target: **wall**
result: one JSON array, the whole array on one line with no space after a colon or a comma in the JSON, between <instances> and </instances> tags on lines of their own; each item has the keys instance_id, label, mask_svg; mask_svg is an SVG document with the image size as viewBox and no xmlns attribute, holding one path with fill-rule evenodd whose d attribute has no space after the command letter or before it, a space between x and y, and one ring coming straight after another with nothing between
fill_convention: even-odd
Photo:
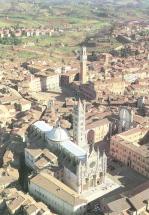
<instances>
[{"instance_id":1,"label":"wall","mask_svg":"<svg viewBox=\"0 0 149 215\"><path fill-rule=\"evenodd\" d=\"M140 153L134 152L136 151L131 148L132 147L128 147L116 142L111 142L110 150L110 154L116 159L122 162L126 165L140 173L145 176L149 177L149 169L148 167L149 159L144 157Z\"/></svg>"},{"instance_id":2,"label":"wall","mask_svg":"<svg viewBox=\"0 0 149 215\"><path fill-rule=\"evenodd\" d=\"M78 183L77 178L77 176L70 171L70 170L65 167L64 168L64 175L63 180L65 184L66 184L70 187L77 192L78 192L79 188L77 184Z\"/></svg>"},{"instance_id":3,"label":"wall","mask_svg":"<svg viewBox=\"0 0 149 215\"><path fill-rule=\"evenodd\" d=\"M78 207L72 206L57 197L51 193L45 190L40 187L39 187L31 182L29 184L29 193L31 193L31 194L39 199L56 211L56 213L59 213L61 215L75 215L73 214L79 215L83 215L85 210L85 208L83 204Z\"/></svg>"},{"instance_id":4,"label":"wall","mask_svg":"<svg viewBox=\"0 0 149 215\"><path fill-rule=\"evenodd\" d=\"M41 86L42 91L51 90L55 90L59 89L60 82L59 84L60 80L59 82L59 75L56 74L51 76L46 77L42 77L40 78Z\"/></svg>"}]
</instances>

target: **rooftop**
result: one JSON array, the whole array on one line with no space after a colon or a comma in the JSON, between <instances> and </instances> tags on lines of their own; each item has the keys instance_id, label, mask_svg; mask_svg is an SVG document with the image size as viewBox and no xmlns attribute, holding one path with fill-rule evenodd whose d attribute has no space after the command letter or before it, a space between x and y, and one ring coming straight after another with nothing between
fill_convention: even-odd
<instances>
[{"instance_id":1,"label":"rooftop","mask_svg":"<svg viewBox=\"0 0 149 215\"><path fill-rule=\"evenodd\" d=\"M65 149L76 157L80 159L85 159L87 155L86 152L87 151L85 151L80 147L71 141L66 141L68 142L65 142L61 144L64 149Z\"/></svg>"},{"instance_id":2,"label":"rooftop","mask_svg":"<svg viewBox=\"0 0 149 215\"><path fill-rule=\"evenodd\" d=\"M78 194L67 186L60 181L58 180L54 177L48 174L38 174L38 175L31 179L31 183L32 183L36 185L47 192L49 192L54 195L71 205L73 206L81 204L86 202L84 198L83 198Z\"/></svg>"},{"instance_id":3,"label":"rooftop","mask_svg":"<svg viewBox=\"0 0 149 215\"><path fill-rule=\"evenodd\" d=\"M98 119L94 121L88 122L86 126L86 129L91 129L95 128L99 126L109 125L110 123L110 121L106 118L102 119Z\"/></svg>"},{"instance_id":4,"label":"rooftop","mask_svg":"<svg viewBox=\"0 0 149 215\"><path fill-rule=\"evenodd\" d=\"M113 211L115 214L119 214L123 211L125 211L129 209L130 207L129 203L126 201L126 198L121 198L108 204L109 209Z\"/></svg>"},{"instance_id":5,"label":"rooftop","mask_svg":"<svg viewBox=\"0 0 149 215\"><path fill-rule=\"evenodd\" d=\"M43 132L47 132L51 131L53 127L49 125L43 121L36 121L33 125L37 128Z\"/></svg>"},{"instance_id":6,"label":"rooftop","mask_svg":"<svg viewBox=\"0 0 149 215\"><path fill-rule=\"evenodd\" d=\"M1 176L0 179L0 187L5 187L12 183L16 181L16 179L10 176Z\"/></svg>"},{"instance_id":7,"label":"rooftop","mask_svg":"<svg viewBox=\"0 0 149 215\"><path fill-rule=\"evenodd\" d=\"M149 188L147 189L145 189L145 190L130 198L129 199L129 200L134 207L135 208L138 210L145 206L144 201L147 201L149 198L148 199L149 195Z\"/></svg>"},{"instance_id":8,"label":"rooftop","mask_svg":"<svg viewBox=\"0 0 149 215\"><path fill-rule=\"evenodd\" d=\"M60 126L57 126L52 129L51 130L47 135L48 139L52 141L59 142L69 141L70 139L69 135L66 129L61 128Z\"/></svg>"}]
</instances>

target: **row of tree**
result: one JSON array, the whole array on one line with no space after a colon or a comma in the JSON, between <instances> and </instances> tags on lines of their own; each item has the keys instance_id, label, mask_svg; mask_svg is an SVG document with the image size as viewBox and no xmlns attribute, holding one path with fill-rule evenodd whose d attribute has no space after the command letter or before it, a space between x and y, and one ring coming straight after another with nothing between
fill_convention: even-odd
<instances>
[{"instance_id":1,"label":"row of tree","mask_svg":"<svg viewBox=\"0 0 149 215\"><path fill-rule=\"evenodd\" d=\"M18 38L15 36L11 37L8 37L0 38L0 44L9 45L18 45L22 43L22 42L21 38Z\"/></svg>"}]
</instances>

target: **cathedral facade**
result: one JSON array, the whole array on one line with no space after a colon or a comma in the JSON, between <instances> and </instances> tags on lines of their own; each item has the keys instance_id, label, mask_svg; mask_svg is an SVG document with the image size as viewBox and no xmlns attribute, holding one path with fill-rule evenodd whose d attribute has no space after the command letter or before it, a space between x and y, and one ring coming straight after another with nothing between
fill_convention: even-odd
<instances>
[{"instance_id":1,"label":"cathedral facade","mask_svg":"<svg viewBox=\"0 0 149 215\"><path fill-rule=\"evenodd\" d=\"M66 167L64 167L64 179L63 177L64 183L65 183L77 192L79 193L83 193L83 192L88 190L101 184L104 183L105 179L106 172L107 166L107 158L105 154L101 155L100 156L98 151L97 153L94 149L90 154L87 154L87 157L85 161L79 161L76 167L76 172L74 173L69 169Z\"/></svg>"}]
</instances>

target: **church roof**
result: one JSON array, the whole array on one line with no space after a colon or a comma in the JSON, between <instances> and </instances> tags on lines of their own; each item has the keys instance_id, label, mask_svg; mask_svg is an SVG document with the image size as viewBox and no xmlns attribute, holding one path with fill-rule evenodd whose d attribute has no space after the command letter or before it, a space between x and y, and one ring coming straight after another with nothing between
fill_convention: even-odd
<instances>
[{"instance_id":1,"label":"church roof","mask_svg":"<svg viewBox=\"0 0 149 215\"><path fill-rule=\"evenodd\" d=\"M85 159L87 154L85 153L87 152L80 147L71 141L66 141L68 142L65 142L61 144L63 148L71 154L80 159Z\"/></svg>"},{"instance_id":2,"label":"church roof","mask_svg":"<svg viewBox=\"0 0 149 215\"><path fill-rule=\"evenodd\" d=\"M47 134L48 139L56 142L60 142L69 141L70 139L69 135L66 129L64 129L59 126L58 126L54 128Z\"/></svg>"},{"instance_id":3,"label":"church roof","mask_svg":"<svg viewBox=\"0 0 149 215\"><path fill-rule=\"evenodd\" d=\"M43 121L36 121L33 125L37 128L43 132L47 132L51 131L53 127L49 125Z\"/></svg>"},{"instance_id":4,"label":"church roof","mask_svg":"<svg viewBox=\"0 0 149 215\"><path fill-rule=\"evenodd\" d=\"M51 194L55 196L65 202L74 207L81 204L86 203L86 200L80 195L70 188L60 181L56 179L56 178L51 175L43 174L39 174L32 178L30 182L36 185L41 189L45 190L46 192Z\"/></svg>"}]
</instances>

